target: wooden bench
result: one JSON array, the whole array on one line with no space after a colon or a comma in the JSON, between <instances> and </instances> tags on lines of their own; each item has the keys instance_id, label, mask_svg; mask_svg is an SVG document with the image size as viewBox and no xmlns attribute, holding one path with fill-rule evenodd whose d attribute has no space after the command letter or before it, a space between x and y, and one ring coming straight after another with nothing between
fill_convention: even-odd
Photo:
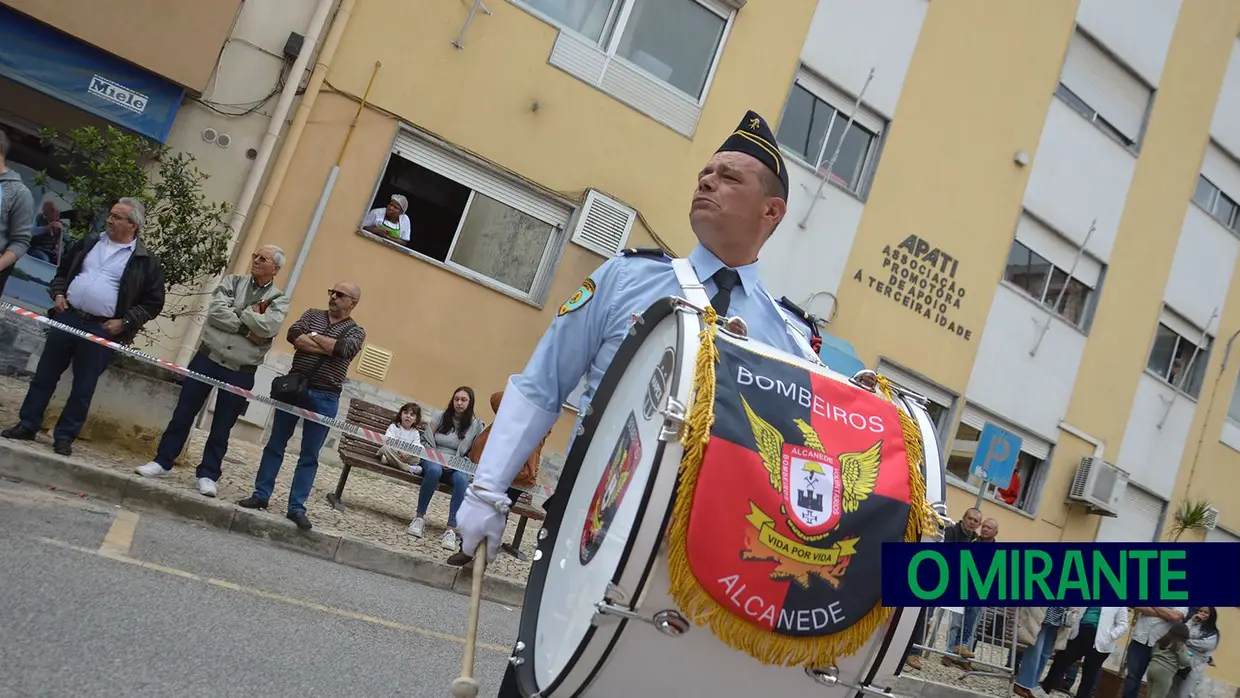
<instances>
[{"instance_id":1,"label":"wooden bench","mask_svg":"<svg viewBox=\"0 0 1240 698\"><path fill-rule=\"evenodd\" d=\"M336 491L327 495L328 502L336 509L342 511L348 509L341 499L351 469L357 468L420 486L423 478L401 469L383 464L378 458L378 444L342 434L338 449L338 453L343 465ZM353 398L348 409L346 421L384 433L396 417L396 410ZM528 520L541 521L545 519L545 511L532 503L517 501L511 508L511 512L520 516L512 542L500 546L502 550L522 561L527 561L528 557L520 548ZM452 490L451 482L445 478L438 485L438 491L451 495Z\"/></svg>"}]
</instances>

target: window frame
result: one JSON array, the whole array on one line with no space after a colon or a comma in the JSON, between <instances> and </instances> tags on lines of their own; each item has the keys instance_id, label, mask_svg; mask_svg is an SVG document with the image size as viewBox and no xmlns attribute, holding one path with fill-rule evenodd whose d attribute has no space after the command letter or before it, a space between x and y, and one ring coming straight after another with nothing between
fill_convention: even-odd
<instances>
[{"instance_id":1,"label":"window frame","mask_svg":"<svg viewBox=\"0 0 1240 698\"><path fill-rule=\"evenodd\" d=\"M1213 220L1233 234L1240 235L1240 201L1236 200L1225 192L1209 178L1199 172L1197 183L1190 198L1190 202L1204 212ZM1202 182L1206 183L1212 189L1209 208L1197 201L1197 192ZM1228 199L1232 206L1232 214L1230 222L1224 220L1218 215L1217 206L1222 198Z\"/></svg>"},{"instance_id":2,"label":"window frame","mask_svg":"<svg viewBox=\"0 0 1240 698\"><path fill-rule=\"evenodd\" d=\"M1019 457L1027 458L1031 464L1022 480L1023 502L1019 497L1016 504L1008 504L997 497L997 490L1002 488L991 483L982 483L971 475L962 478L948 468L953 456L967 456L971 459L976 450L977 441L961 440L959 434L962 427L977 429L965 421L965 412L971 410L980 414L988 421L1021 436L1025 444L1033 435L1027 430L1018 428L1012 423L974 405L965 405L960 409L961 417L957 422L951 440L946 443L943 470L946 482L950 485L975 495L984 490L984 498L997 505L1009 509L1029 518L1037 517L1046 480L1055 456L1057 443L1050 442L1046 458L1040 458L1022 447ZM1035 437L1040 441L1047 441L1040 437ZM960 444L965 444L966 448L960 448ZM980 429L978 438L980 442Z\"/></svg>"},{"instance_id":3,"label":"window frame","mask_svg":"<svg viewBox=\"0 0 1240 698\"><path fill-rule=\"evenodd\" d=\"M1200 390L1204 389L1207 368L1214 346L1215 337L1207 331L1202 331L1191 322L1164 306L1164 310L1160 313L1148 351L1146 364L1143 370L1149 375L1180 394L1195 402L1200 399ZM1179 385L1171 381L1168 376L1159 373L1149 366L1155 348L1157 344L1160 326L1177 337L1177 342L1172 348L1168 372L1174 365L1174 359L1181 342L1186 342L1195 347L1199 347L1196 358L1191 359L1193 366L1184 366L1188 370L1183 373L1184 378ZM1201 383L1196 394L1189 392L1182 384L1197 366L1201 367ZM1172 326L1181 323L1197 332L1205 341L1204 348ZM1189 355L1193 356L1191 349ZM1170 319L1171 323L1166 322Z\"/></svg>"},{"instance_id":4,"label":"window frame","mask_svg":"<svg viewBox=\"0 0 1240 698\"><path fill-rule=\"evenodd\" d=\"M1101 269L1097 286L1091 286L1079 277L1073 275L1066 269L1061 268L1036 249L1014 235L1009 250L1009 260L1014 246L1020 245L1033 254L1037 255L1046 262L1051 271L1046 276L1043 285L1041 298L1036 298L1027 290L1009 279L1007 275L1010 265L1005 264L1001 283L1073 329L1087 336L1090 331L1107 268L1106 264L1097 259ZM1075 280L1088 290L1079 322L1073 322L1057 309L1047 303L1047 294L1055 271L1059 271L1070 281ZM1090 255L1086 249L1083 254Z\"/></svg>"},{"instance_id":5,"label":"window frame","mask_svg":"<svg viewBox=\"0 0 1240 698\"><path fill-rule=\"evenodd\" d=\"M631 17L632 9L639 0L613 0L599 40L594 39L566 25L522 0L507 0L512 4L535 17L593 47L603 54L603 65L600 71L600 83L611 62L616 61L669 89L693 104L699 110L704 108L739 9L722 0L681 0L692 2L722 19L724 24L700 93L696 98L617 53L618 48Z\"/></svg>"},{"instance_id":6,"label":"window frame","mask_svg":"<svg viewBox=\"0 0 1240 698\"><path fill-rule=\"evenodd\" d=\"M1055 89L1054 96L1135 157L1139 156L1148 127L1151 114L1158 90L1133 69L1102 41L1078 24L1074 24L1072 36L1065 51ZM1148 94L1138 133L1131 138L1123 133L1120 129L1099 112L1096 106L1092 105L1063 82L1064 72L1072 47L1072 42L1078 35L1086 42L1095 48L1121 71L1145 88Z\"/></svg>"},{"instance_id":7,"label":"window frame","mask_svg":"<svg viewBox=\"0 0 1240 698\"><path fill-rule=\"evenodd\" d=\"M785 99L778 126L782 125L796 88L801 87L812 97L835 111L824 136L820 162L816 165L810 163L807 158L779 141L779 127L774 128L777 144L787 160L810 170L815 178L822 181L821 168L831 154L825 151L838 118L842 116L845 124L857 99L805 66L800 64ZM890 120L871 109L862 101L852 125L873 136L863 161L856 189L850 189L844 184L828 179L828 184L864 202L868 199L868 194L874 179L887 134L890 128ZM877 131L873 132L862 120L877 122ZM849 99L853 100L844 107L840 106Z\"/></svg>"},{"instance_id":8,"label":"window frame","mask_svg":"<svg viewBox=\"0 0 1240 698\"><path fill-rule=\"evenodd\" d=\"M581 206L519 178L499 167L470 154L445 141L431 136L405 123L400 123L392 138L369 197L355 226L358 235L381 244L541 310L547 304L547 297L570 237L572 228L581 213ZM470 191L443 261L406 246L364 230L361 226L384 182L394 157L427 170ZM459 263L450 260L475 197L480 193L525 215L550 225L552 230L539 261L529 292L511 286ZM564 218L562 223L547 221L545 217L509 201L506 196L483 190L438 171L435 167L406 155L397 148L402 135L441 151L456 162L495 178L518 191L523 191L562 209Z\"/></svg>"}]
</instances>

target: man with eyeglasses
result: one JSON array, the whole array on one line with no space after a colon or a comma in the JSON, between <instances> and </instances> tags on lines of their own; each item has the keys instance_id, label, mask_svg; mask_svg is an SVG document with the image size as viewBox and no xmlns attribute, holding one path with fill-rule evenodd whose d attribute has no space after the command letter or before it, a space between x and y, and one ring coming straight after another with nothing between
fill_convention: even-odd
<instances>
[{"instance_id":1,"label":"man with eyeglasses","mask_svg":"<svg viewBox=\"0 0 1240 698\"><path fill-rule=\"evenodd\" d=\"M187 367L191 371L248 390L253 388L257 369L263 362L288 313L289 299L273 282L285 260L285 253L277 246L267 244L253 253L250 273L224 276L208 304L206 321L197 352ZM195 419L209 398L213 386L187 377L183 382L176 407L159 443L154 460L136 468L135 472L149 479L170 475L174 461L184 448ZM196 474L198 491L205 496L215 497L231 431L247 406L245 398L219 390L209 433Z\"/></svg>"},{"instance_id":2,"label":"man with eyeglasses","mask_svg":"<svg viewBox=\"0 0 1240 698\"><path fill-rule=\"evenodd\" d=\"M165 301L164 271L159 261L144 245L141 234L146 224L145 204L137 198L122 197L110 209L103 232L88 234L65 251L49 289L54 304L49 316L59 323L125 345L131 344L140 330L162 312ZM19 423L0 433L6 439L33 441L42 428L45 412L64 373L72 366L71 390L52 433L55 453L66 456L72 455L72 446L86 422L98 381L117 354L107 347L59 330L49 332L34 375L19 413Z\"/></svg>"},{"instance_id":3,"label":"man with eyeglasses","mask_svg":"<svg viewBox=\"0 0 1240 698\"><path fill-rule=\"evenodd\" d=\"M290 373L306 377L308 386L300 406L331 418L336 417L344 381L353 358L359 353L366 339L366 331L350 317L361 297L361 290L354 282L338 282L329 292L328 310L309 309L287 330L286 338L296 349ZM320 451L329 433L329 427L306 421L303 425L300 455L295 468L288 501L287 517L303 530L310 530L313 526L306 513L306 501L310 494L317 473ZM240 501L240 506L251 509L266 509L285 455L286 447L301 417L278 409L274 414L269 438L262 455L252 495Z\"/></svg>"}]
</instances>

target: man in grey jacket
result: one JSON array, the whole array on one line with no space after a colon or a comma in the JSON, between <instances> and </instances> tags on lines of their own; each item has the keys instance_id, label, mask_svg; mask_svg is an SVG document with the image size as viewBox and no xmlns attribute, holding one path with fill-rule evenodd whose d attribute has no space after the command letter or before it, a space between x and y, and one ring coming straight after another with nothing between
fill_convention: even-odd
<instances>
[{"instance_id":1,"label":"man in grey jacket","mask_svg":"<svg viewBox=\"0 0 1240 698\"><path fill-rule=\"evenodd\" d=\"M32 195L18 173L7 168L6 161L10 147L10 142L6 133L0 129L0 293L2 293L6 282L18 260L26 253L30 242L30 232L34 218L34 207Z\"/></svg>"},{"instance_id":2,"label":"man in grey jacket","mask_svg":"<svg viewBox=\"0 0 1240 698\"><path fill-rule=\"evenodd\" d=\"M279 247L267 244L254 252L250 275L228 275L221 280L208 304L208 313L197 353L188 366L191 371L249 390L253 388L257 367L261 365L288 312L289 298L273 282L284 262L285 255ZM174 461L184 447L194 420L208 399L213 386L186 377L170 421L162 437L154 460L136 468L137 473L146 477L160 477L169 474ZM219 390L209 434L196 475L199 493L214 498L231 431L247 404L245 398Z\"/></svg>"}]
</instances>

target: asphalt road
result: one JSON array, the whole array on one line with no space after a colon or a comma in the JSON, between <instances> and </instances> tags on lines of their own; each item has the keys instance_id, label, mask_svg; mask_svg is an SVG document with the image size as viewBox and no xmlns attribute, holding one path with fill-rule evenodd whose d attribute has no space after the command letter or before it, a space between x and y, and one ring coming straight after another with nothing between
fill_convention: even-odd
<instances>
[{"instance_id":1,"label":"asphalt road","mask_svg":"<svg viewBox=\"0 0 1240 698\"><path fill-rule=\"evenodd\" d=\"M0 696L398 696L444 698L460 670L468 603L466 597L331 563L185 522L125 511L113 505L0 479ZM517 626L519 610L484 602L475 672L485 697L495 695Z\"/></svg>"}]
</instances>

